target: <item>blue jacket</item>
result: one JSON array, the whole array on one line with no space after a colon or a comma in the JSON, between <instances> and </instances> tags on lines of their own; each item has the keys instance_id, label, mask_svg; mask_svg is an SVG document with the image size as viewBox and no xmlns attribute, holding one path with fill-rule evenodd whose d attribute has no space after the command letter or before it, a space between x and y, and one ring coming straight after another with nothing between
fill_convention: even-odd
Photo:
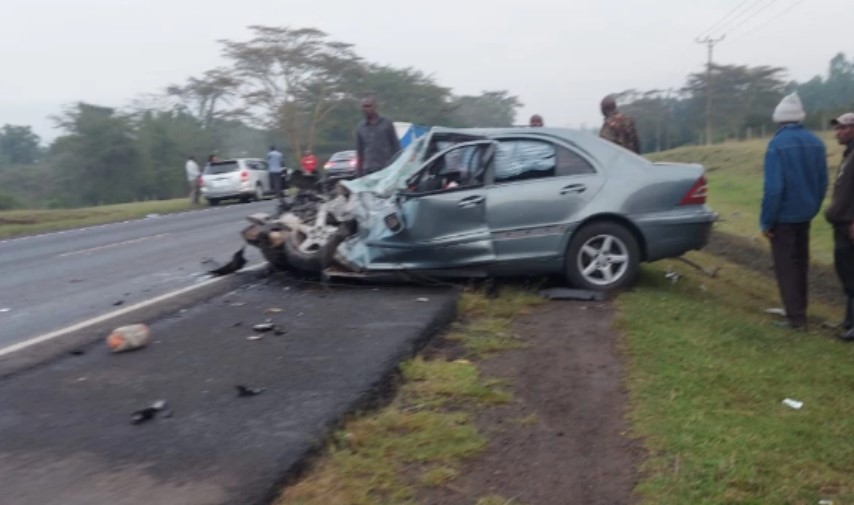
<instances>
[{"instance_id":1,"label":"blue jacket","mask_svg":"<svg viewBox=\"0 0 854 505\"><path fill-rule=\"evenodd\" d=\"M798 123L781 127L770 141L766 153L764 163L764 194L761 208L760 225L763 232L772 229L776 223L797 223L810 221L818 212L826 193L828 183L826 151L822 141Z\"/></svg>"}]
</instances>

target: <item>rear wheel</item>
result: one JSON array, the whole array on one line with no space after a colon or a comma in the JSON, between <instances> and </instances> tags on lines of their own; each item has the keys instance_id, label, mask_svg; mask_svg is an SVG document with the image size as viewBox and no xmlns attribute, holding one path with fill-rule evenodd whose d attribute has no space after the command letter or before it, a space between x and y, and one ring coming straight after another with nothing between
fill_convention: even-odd
<instances>
[{"instance_id":1,"label":"rear wheel","mask_svg":"<svg viewBox=\"0 0 854 505\"><path fill-rule=\"evenodd\" d=\"M638 243L633 234L623 225L613 222L597 222L585 226L574 235L567 252L565 263L567 278L571 285L579 288L600 291L611 291L630 286L636 279L639 271L640 255Z\"/></svg>"},{"instance_id":2,"label":"rear wheel","mask_svg":"<svg viewBox=\"0 0 854 505\"><path fill-rule=\"evenodd\" d=\"M295 268L302 271L319 273L326 266L324 258L327 244L336 237L339 227L327 223L327 211L322 205L318 212L313 224L303 223L291 232L285 241L284 248L288 263Z\"/></svg>"}]
</instances>

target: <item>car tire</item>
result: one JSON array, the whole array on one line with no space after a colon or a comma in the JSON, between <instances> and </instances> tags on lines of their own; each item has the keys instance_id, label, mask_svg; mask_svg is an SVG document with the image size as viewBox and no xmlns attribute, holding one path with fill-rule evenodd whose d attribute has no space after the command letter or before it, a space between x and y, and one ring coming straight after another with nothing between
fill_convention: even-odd
<instances>
[{"instance_id":1,"label":"car tire","mask_svg":"<svg viewBox=\"0 0 854 505\"><path fill-rule=\"evenodd\" d=\"M208 198L207 200L209 205L212 206L217 206L220 204L220 200L218 199L212 198Z\"/></svg>"},{"instance_id":2,"label":"car tire","mask_svg":"<svg viewBox=\"0 0 854 505\"><path fill-rule=\"evenodd\" d=\"M639 272L640 250L635 236L624 226L618 223L609 221L601 221L585 225L573 235L565 257L565 268L567 279L573 287L597 291L615 291L632 285L636 280Z\"/></svg>"},{"instance_id":3,"label":"car tire","mask_svg":"<svg viewBox=\"0 0 854 505\"><path fill-rule=\"evenodd\" d=\"M322 248L315 251L307 252L302 251L300 248L304 238L300 232L291 232L288 236L284 243L284 253L288 264L295 269L303 272L314 273L320 273L324 267L323 263Z\"/></svg>"},{"instance_id":4,"label":"car tire","mask_svg":"<svg viewBox=\"0 0 854 505\"><path fill-rule=\"evenodd\" d=\"M337 250L339 245L352 235L355 233L355 227L353 222L347 222L342 224L338 230L321 249L319 254L321 262L321 269L324 270L330 267L338 266L335 260L335 253Z\"/></svg>"}]
</instances>

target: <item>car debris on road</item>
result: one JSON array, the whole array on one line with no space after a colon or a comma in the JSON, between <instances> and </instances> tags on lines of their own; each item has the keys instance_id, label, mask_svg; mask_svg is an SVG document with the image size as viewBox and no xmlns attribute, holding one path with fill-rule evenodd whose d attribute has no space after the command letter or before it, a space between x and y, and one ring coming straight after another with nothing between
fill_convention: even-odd
<instances>
[{"instance_id":1,"label":"car debris on road","mask_svg":"<svg viewBox=\"0 0 854 505\"><path fill-rule=\"evenodd\" d=\"M117 353L139 349L148 345L151 339L151 333L148 325L141 324L135 324L123 326L116 328L107 336L106 341L107 345L113 353Z\"/></svg>"},{"instance_id":2,"label":"car debris on road","mask_svg":"<svg viewBox=\"0 0 854 505\"><path fill-rule=\"evenodd\" d=\"M165 400L158 400L151 405L142 409L136 411L132 414L131 423L134 424L140 424L154 419L158 413L163 412L166 408L167 404Z\"/></svg>"},{"instance_id":3,"label":"car debris on road","mask_svg":"<svg viewBox=\"0 0 854 505\"><path fill-rule=\"evenodd\" d=\"M245 246L234 253L230 262L218 268L208 271L208 274L216 276L224 276L238 271L246 265L247 261L244 255Z\"/></svg>"},{"instance_id":4,"label":"car debris on road","mask_svg":"<svg viewBox=\"0 0 854 505\"><path fill-rule=\"evenodd\" d=\"M260 395L262 393L267 389L265 388L256 388L243 385L236 385L235 387L238 393L238 397L247 397Z\"/></svg>"}]
</instances>

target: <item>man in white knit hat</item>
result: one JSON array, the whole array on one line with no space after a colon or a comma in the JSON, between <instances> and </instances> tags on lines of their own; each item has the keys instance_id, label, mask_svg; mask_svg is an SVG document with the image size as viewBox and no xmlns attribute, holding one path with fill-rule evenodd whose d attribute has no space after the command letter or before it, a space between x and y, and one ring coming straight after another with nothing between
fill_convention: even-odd
<instances>
[{"instance_id":1,"label":"man in white knit hat","mask_svg":"<svg viewBox=\"0 0 854 505\"><path fill-rule=\"evenodd\" d=\"M810 222L819 211L827 189L827 166L825 146L820 139L803 127L802 122L806 115L798 95L794 93L784 97L774 111L772 118L779 128L769 143L764 160L764 191L760 219L761 232L770 240L777 283L787 316L785 326L802 330L806 328L807 290Z\"/></svg>"}]
</instances>

